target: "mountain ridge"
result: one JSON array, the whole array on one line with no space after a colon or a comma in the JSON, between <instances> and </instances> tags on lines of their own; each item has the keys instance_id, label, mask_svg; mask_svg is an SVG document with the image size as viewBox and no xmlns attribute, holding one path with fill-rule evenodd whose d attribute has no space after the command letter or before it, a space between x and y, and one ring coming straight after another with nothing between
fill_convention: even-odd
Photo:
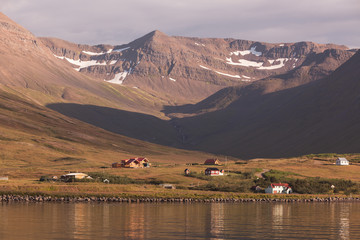
<instances>
[{"instance_id":1,"label":"mountain ridge","mask_svg":"<svg viewBox=\"0 0 360 240\"><path fill-rule=\"evenodd\" d=\"M360 50L355 55L328 77L297 87L260 95L243 95L221 110L186 118L177 119L176 122L187 136L187 143L194 146L194 148L216 152L226 152L234 156L246 158L259 157L286 157L311 153L334 152L343 153L358 152L358 146L360 139L356 134L360 131L359 118L358 89L360 89ZM203 126L204 118L211 129Z\"/></svg>"},{"instance_id":2,"label":"mountain ridge","mask_svg":"<svg viewBox=\"0 0 360 240\"><path fill-rule=\"evenodd\" d=\"M288 156L305 152L329 150L325 145L335 146L325 128L336 129L336 122L330 114L331 110L348 117L342 130L357 143L357 138L348 131L357 124L352 121L358 117L340 111L344 110L358 111L350 103L356 103L356 83L351 89L336 82L334 78L350 82L349 75L357 80L356 69L359 55L343 46L307 42L291 43L265 43L245 40L172 37L158 31L154 31L127 44L95 46L76 44L53 38L38 38L3 15L0 15L0 86L3 91L16 96L33 106L57 110L61 115L50 111L45 113L61 118L66 115L116 133L151 142L182 148L187 148L248 158L262 156ZM3 99L2 111L7 112L8 102ZM319 133L315 140L305 138L313 133ZM338 151L352 149L341 143ZM331 94L340 96L337 103L332 99ZM343 139L340 130L334 130L339 139ZM27 116L25 107L19 117ZM42 122L46 122L46 118L35 118ZM339 93L331 85L344 91ZM11 121L9 113L6 121ZM318 102L312 104L311 99ZM271 145L277 141L277 146Z\"/></svg>"},{"instance_id":3,"label":"mountain ridge","mask_svg":"<svg viewBox=\"0 0 360 240\"><path fill-rule=\"evenodd\" d=\"M144 90L165 98L175 98L179 103L195 103L207 97L225 87L237 85L245 85L266 78L284 74L294 69L302 69L303 75L312 70L308 68L309 63L318 68L319 76L315 72L305 79L301 76L292 76L297 79L290 86L297 86L322 77L330 73L354 54L347 47L333 44L318 44L310 42L287 43L275 44L245 40L210 38L209 39L169 36L159 31L155 30L127 44L103 47L102 53L95 45L92 53L84 51L90 47L86 45L78 45L77 54L73 50L72 54L65 54L57 49L63 49L61 45L48 39L43 39L46 45L56 54L67 58L68 62L80 59L87 62L96 61L93 66L79 68L79 71L85 74L99 79ZM342 58L336 58L330 54L326 55L326 52L333 48ZM332 61L331 65L321 65L321 59L325 57L324 61Z\"/></svg>"}]
</instances>

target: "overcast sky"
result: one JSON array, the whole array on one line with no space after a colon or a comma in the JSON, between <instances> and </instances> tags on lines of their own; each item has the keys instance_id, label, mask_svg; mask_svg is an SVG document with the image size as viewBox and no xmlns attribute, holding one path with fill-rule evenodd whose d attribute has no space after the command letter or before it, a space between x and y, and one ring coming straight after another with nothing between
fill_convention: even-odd
<instances>
[{"instance_id":1,"label":"overcast sky","mask_svg":"<svg viewBox=\"0 0 360 240\"><path fill-rule=\"evenodd\" d=\"M38 36L51 36L77 43L97 44L101 43L116 44L126 43L156 29L173 36L211 37L244 39L257 41L274 42L312 41L320 43L331 43L342 44L352 47L360 47L360 0L176 0L45 0L0 0L0 11Z\"/></svg>"}]
</instances>

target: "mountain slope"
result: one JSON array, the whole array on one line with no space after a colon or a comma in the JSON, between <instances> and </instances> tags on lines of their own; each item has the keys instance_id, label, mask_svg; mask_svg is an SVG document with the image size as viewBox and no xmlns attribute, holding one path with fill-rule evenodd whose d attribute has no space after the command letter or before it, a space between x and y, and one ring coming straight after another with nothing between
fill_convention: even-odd
<instances>
[{"instance_id":1,"label":"mountain slope","mask_svg":"<svg viewBox=\"0 0 360 240\"><path fill-rule=\"evenodd\" d=\"M337 152L342 153L359 151L360 113L359 109L360 75L360 52L357 52L354 56L328 77L302 86L272 93L264 94L256 93L256 88L251 90L231 88L226 91L238 96L236 100L222 110L182 119L178 119L177 123L187 135L187 144L197 149L226 153L230 155L247 158L256 157L279 157L299 155L308 153Z\"/></svg>"},{"instance_id":2,"label":"mountain slope","mask_svg":"<svg viewBox=\"0 0 360 240\"><path fill-rule=\"evenodd\" d=\"M294 87L318 79L329 74L353 55L345 46L307 42L274 44L243 40L229 39L209 39L178 37L171 37L159 31L154 31L130 43L117 46L101 45L93 46L73 44L56 39L42 38L43 43L60 59L82 73L96 78L101 81L105 80L114 83L139 88L165 98L176 99L176 103L193 103L203 99L225 87L239 85L247 85L264 78L271 77L280 78L286 80L278 88ZM287 77L292 79L287 81Z\"/></svg>"},{"instance_id":3,"label":"mountain slope","mask_svg":"<svg viewBox=\"0 0 360 240\"><path fill-rule=\"evenodd\" d=\"M164 104L169 104L169 100L160 98L142 90L108 83L104 81L99 81L90 76L79 73L66 63L59 61L47 47L37 38L27 30L23 28L2 14L0 14L0 84L6 86L15 93L22 95L42 105L51 103L68 102L83 104L90 104L121 109L131 111L145 112L160 117L165 117L159 111Z\"/></svg>"},{"instance_id":4,"label":"mountain slope","mask_svg":"<svg viewBox=\"0 0 360 240\"><path fill-rule=\"evenodd\" d=\"M309 42L273 44L231 39L209 39L170 37L158 31L152 32L128 44L116 46L104 45L93 46L72 44L58 39L38 38L3 15L0 15L0 86L4 95L1 107L4 131L11 127L15 131L50 138L65 138L69 141L80 141L83 145L96 146L96 140L85 140L98 135L106 140L106 144L116 140L125 145L120 150L133 149L127 141L136 142L134 150L140 149L137 145L146 144L91 127L86 122L107 130L135 138L166 145L234 155L244 157L271 156L287 156L311 152L334 151L354 151L354 145L332 140L328 132L330 128L338 139L353 137L354 143L358 143L356 136L351 135L352 129L357 131L356 84L350 87L352 78L358 79L358 54L329 77L319 79L330 74L355 53L343 46L317 44ZM333 114L345 116L344 125L339 129ZM184 103L194 103L217 91L215 95L195 105L177 106ZM80 119L73 127L67 124L76 120L65 117L59 113ZM44 105L59 112L55 114ZM336 92L343 87L343 92ZM4 139L12 138L5 135Z\"/></svg>"},{"instance_id":5,"label":"mountain slope","mask_svg":"<svg viewBox=\"0 0 360 240\"><path fill-rule=\"evenodd\" d=\"M210 157L208 154L171 148L133 139L106 131L83 122L66 116L11 93L0 84L0 161L1 165L0 174L4 176L9 176L11 180L16 179L37 178L44 175L62 175L70 171L96 172L110 167L111 163L136 156L145 156L152 162L178 163L186 161L197 162Z\"/></svg>"}]
</instances>

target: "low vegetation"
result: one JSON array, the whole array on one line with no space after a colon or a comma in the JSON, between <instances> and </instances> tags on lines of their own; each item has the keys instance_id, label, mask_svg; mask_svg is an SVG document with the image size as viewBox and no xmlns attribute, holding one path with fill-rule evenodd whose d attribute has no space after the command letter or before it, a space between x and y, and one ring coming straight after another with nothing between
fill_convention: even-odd
<instances>
[{"instance_id":1,"label":"low vegetation","mask_svg":"<svg viewBox=\"0 0 360 240\"><path fill-rule=\"evenodd\" d=\"M41 148L48 153L47 161L43 161L38 164L31 164L27 161L18 160L13 162L8 161L10 155L7 151L0 154L0 159L6 167L2 168L2 175L9 176L10 181L0 181L0 192L32 193L71 194L79 193L90 194L113 194L120 195L124 194L158 196L194 196L200 193L213 196L227 194L264 195L264 189L272 183L289 183L297 197L310 194L341 195L360 194L360 178L359 174L360 166L356 164L357 159L360 159L360 155L346 156L353 165L347 166L337 166L333 164L337 155L308 155L300 158L282 159L257 159L246 161L234 160L217 168L225 170L224 176L207 176L203 173L208 166L201 164L202 161L189 163L192 159L205 159L201 156L183 155L182 162L176 160L182 157L174 155L172 162L162 161L151 161L159 158L168 159L168 155L148 156L152 164L150 168L131 169L127 168L111 168L112 159L106 161L106 157L110 157L113 152L102 151L90 154L53 154L46 148ZM59 177L69 172L69 170L83 172L93 177L89 179L66 183L56 180L55 176ZM173 184L177 189L164 189L162 184ZM190 170L189 176L183 173L186 168ZM16 147L17 154L22 154L21 149ZM94 161L101 156L105 158L100 161Z\"/></svg>"},{"instance_id":2,"label":"low vegetation","mask_svg":"<svg viewBox=\"0 0 360 240\"><path fill-rule=\"evenodd\" d=\"M304 194L318 194L337 193L342 192L347 195L351 193L354 194L360 194L360 184L354 182L350 180L338 179L334 179L315 177L306 177L290 172L285 172L277 170L271 170L268 172L263 174L264 178L256 180L255 184L261 187L266 188L271 183L278 182L289 183L295 193ZM303 178L297 178L301 176Z\"/></svg>"}]
</instances>

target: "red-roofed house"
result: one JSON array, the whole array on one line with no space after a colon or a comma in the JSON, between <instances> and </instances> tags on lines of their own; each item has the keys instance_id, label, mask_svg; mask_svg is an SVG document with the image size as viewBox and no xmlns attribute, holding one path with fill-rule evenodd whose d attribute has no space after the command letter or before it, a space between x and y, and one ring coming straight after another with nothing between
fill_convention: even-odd
<instances>
[{"instance_id":1,"label":"red-roofed house","mask_svg":"<svg viewBox=\"0 0 360 240\"><path fill-rule=\"evenodd\" d=\"M220 161L217 159L207 159L204 163L204 165L220 165Z\"/></svg>"},{"instance_id":2,"label":"red-roofed house","mask_svg":"<svg viewBox=\"0 0 360 240\"><path fill-rule=\"evenodd\" d=\"M272 183L265 189L265 193L269 193L273 194L282 193L287 194L292 193L292 190L288 183Z\"/></svg>"},{"instance_id":3,"label":"red-roofed house","mask_svg":"<svg viewBox=\"0 0 360 240\"><path fill-rule=\"evenodd\" d=\"M140 167L140 163L139 162L136 158L131 158L133 159L123 160L122 159L122 163L123 167L128 168L136 168Z\"/></svg>"},{"instance_id":4,"label":"red-roofed house","mask_svg":"<svg viewBox=\"0 0 360 240\"><path fill-rule=\"evenodd\" d=\"M141 157L139 158L134 158L122 160L121 161L120 163L113 163L112 166L114 168L120 168L118 167L127 168L137 168L150 167L149 159Z\"/></svg>"},{"instance_id":5,"label":"red-roofed house","mask_svg":"<svg viewBox=\"0 0 360 240\"><path fill-rule=\"evenodd\" d=\"M212 176L220 176L224 175L224 170L220 170L217 168L207 168L205 171L205 175Z\"/></svg>"},{"instance_id":6,"label":"red-roofed house","mask_svg":"<svg viewBox=\"0 0 360 240\"><path fill-rule=\"evenodd\" d=\"M138 159L137 157L137 161L140 163L141 167L150 167L150 164L148 159L143 157L139 157Z\"/></svg>"}]
</instances>

